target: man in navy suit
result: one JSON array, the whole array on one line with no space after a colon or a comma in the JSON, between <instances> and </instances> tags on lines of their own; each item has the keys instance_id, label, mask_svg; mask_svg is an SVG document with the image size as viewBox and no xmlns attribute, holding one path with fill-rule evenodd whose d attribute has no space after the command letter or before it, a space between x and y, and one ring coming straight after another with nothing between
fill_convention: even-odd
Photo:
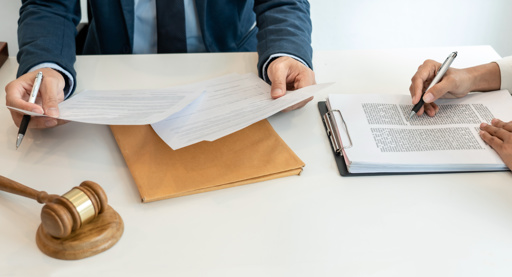
<instances>
[{"instance_id":1,"label":"man in navy suit","mask_svg":"<svg viewBox=\"0 0 512 277\"><path fill-rule=\"evenodd\" d=\"M184 6L187 45L182 52L224 52L259 51L258 70L262 78L271 84L271 94L274 99L283 96L287 89L298 89L315 83L315 78L312 70L311 25L308 0L178 0L179 5ZM76 29L81 17L80 0L22 0L18 30L19 51L17 57L20 65L16 79L6 86L6 104L22 109L47 114L51 116L58 116L58 103L69 97L76 87L76 74L73 67L76 57L75 43ZM159 14L163 9L157 9L158 2L173 1L177 0L89 0L89 27L82 54L112 54L151 53L160 52L160 44L164 39L159 39L162 24L154 18L165 18ZM27 102L37 71L42 71L44 76L40 91L42 103L32 104ZM50 118L33 118L30 122L30 127L37 128L54 127L62 122ZM22 115L16 112L11 112L14 122L19 126ZM303 107L310 99L289 109ZM167 17L181 18L173 15Z\"/></svg>"}]
</instances>

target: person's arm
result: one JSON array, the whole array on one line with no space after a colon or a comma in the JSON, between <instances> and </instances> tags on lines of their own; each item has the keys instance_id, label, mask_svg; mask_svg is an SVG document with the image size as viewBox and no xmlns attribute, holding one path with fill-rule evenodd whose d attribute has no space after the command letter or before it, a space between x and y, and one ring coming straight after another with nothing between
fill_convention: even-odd
<instances>
[{"instance_id":1,"label":"person's arm","mask_svg":"<svg viewBox=\"0 0 512 277\"><path fill-rule=\"evenodd\" d=\"M507 166L512 170L512 122L508 122L506 123L498 119L493 119L490 125L483 122L480 126L480 135L483 140L495 150ZM512 92L512 55L511 57L507 57L495 62L499 65L500 85L500 89L506 89L510 92ZM488 85L494 86L497 84L489 84ZM494 80L495 83L498 80Z\"/></svg>"},{"instance_id":2,"label":"person's arm","mask_svg":"<svg viewBox=\"0 0 512 277\"><path fill-rule=\"evenodd\" d=\"M79 1L62 0L58 1L32 0L24 0L20 9L20 17L18 23L18 37L19 51L17 55L19 66L17 74L17 79L7 85L6 90L6 100L7 104L14 107L43 113L53 116L58 116L58 103L64 99L64 89L66 82L61 72L54 69L44 68L36 70L43 72L43 79L38 97L40 100L36 101L39 105L30 105L27 101L33 82L33 78L37 72L30 70L44 63L52 63L67 72L75 79L76 74L73 67L75 60L75 43L76 27L80 20L80 5ZM30 127L51 127L57 125L57 121L53 119L45 119L39 118L30 121ZM18 126L20 114L12 112L13 119ZM69 91L74 91L75 81Z\"/></svg>"},{"instance_id":3,"label":"person's arm","mask_svg":"<svg viewBox=\"0 0 512 277\"><path fill-rule=\"evenodd\" d=\"M309 10L310 8L308 1L300 0L282 0L266 1L256 0L254 10L256 14L258 29L259 30L257 35L258 43L257 49L259 56L258 68L261 77L265 79L271 83L271 94L273 98L278 98L284 95L287 89L298 89L310 85L315 84L315 78L312 68L311 32L312 28ZM286 111L302 107L311 99L307 100L285 110Z\"/></svg>"},{"instance_id":4,"label":"person's arm","mask_svg":"<svg viewBox=\"0 0 512 277\"><path fill-rule=\"evenodd\" d=\"M433 102L440 98L460 98L472 91L488 91L500 89L501 79L500 68L496 62L463 69L450 68L446 73L441 81L424 93L423 98L425 103L424 107L418 111L417 115L421 115L425 112L430 116L434 116L440 108ZM422 96L423 91L427 88L441 65L441 63L431 60L426 60L419 68L411 80L411 85L409 89L412 97L412 101L413 105L419 102Z\"/></svg>"},{"instance_id":5,"label":"person's arm","mask_svg":"<svg viewBox=\"0 0 512 277\"><path fill-rule=\"evenodd\" d=\"M74 69L74 65L76 58L76 50L75 45L76 27L80 20L80 5L79 1L62 0L58 1L32 0L24 0L20 12L20 17L18 23L18 37L19 51L17 55L19 65L17 78L26 73L33 67L43 63L50 62L56 64L71 74L74 80L76 75Z\"/></svg>"}]
</instances>

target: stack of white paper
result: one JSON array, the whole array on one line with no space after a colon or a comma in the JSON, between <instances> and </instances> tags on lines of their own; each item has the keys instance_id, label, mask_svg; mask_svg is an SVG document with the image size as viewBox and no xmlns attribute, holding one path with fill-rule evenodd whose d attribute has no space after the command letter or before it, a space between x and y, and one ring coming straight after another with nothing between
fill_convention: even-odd
<instances>
[{"instance_id":1,"label":"stack of white paper","mask_svg":"<svg viewBox=\"0 0 512 277\"><path fill-rule=\"evenodd\" d=\"M327 106L333 110L340 110L344 118L353 146L342 150L349 172L354 173L410 172L440 172L506 170L506 166L494 150L479 137L479 125L483 122L489 123L494 117L509 122L512 118L512 98L507 90L483 93L475 93L459 99L441 99L435 102L441 107L439 113L434 117L423 115L419 117L415 115L409 120L409 115L412 108L411 99L409 95L344 94L328 95ZM347 134L340 134L343 144L348 145ZM340 118L336 118L339 130L343 130Z\"/></svg>"}]
</instances>

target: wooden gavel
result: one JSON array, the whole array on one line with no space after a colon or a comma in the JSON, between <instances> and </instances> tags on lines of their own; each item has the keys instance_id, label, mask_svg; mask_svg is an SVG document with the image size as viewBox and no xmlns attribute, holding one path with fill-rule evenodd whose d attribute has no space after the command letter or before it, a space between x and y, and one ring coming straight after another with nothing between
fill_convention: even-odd
<instances>
[{"instance_id":1,"label":"wooden gavel","mask_svg":"<svg viewBox=\"0 0 512 277\"><path fill-rule=\"evenodd\" d=\"M99 214L103 213L108 205L107 197L103 189L97 184L91 181L84 181L78 186L61 196L55 195L50 195L43 191L38 191L23 185L0 175L0 190L26 197L33 199L44 205L41 212L41 217L42 225L47 233L52 236L58 238L64 238L70 235L74 231L96 218Z\"/></svg>"}]
</instances>

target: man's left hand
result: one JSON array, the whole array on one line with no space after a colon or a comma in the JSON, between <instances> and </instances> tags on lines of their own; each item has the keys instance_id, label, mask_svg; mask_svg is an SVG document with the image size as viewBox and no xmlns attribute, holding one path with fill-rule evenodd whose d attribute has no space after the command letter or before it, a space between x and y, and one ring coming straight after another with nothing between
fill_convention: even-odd
<instances>
[{"instance_id":1,"label":"man's left hand","mask_svg":"<svg viewBox=\"0 0 512 277\"><path fill-rule=\"evenodd\" d=\"M314 72L302 63L290 57L283 56L276 59L269 64L267 71L268 76L271 83L271 96L275 99L284 96L287 90L296 90L311 85L316 84ZM306 105L307 102L311 101L314 98L312 97L283 110L285 112L300 108Z\"/></svg>"}]
</instances>

